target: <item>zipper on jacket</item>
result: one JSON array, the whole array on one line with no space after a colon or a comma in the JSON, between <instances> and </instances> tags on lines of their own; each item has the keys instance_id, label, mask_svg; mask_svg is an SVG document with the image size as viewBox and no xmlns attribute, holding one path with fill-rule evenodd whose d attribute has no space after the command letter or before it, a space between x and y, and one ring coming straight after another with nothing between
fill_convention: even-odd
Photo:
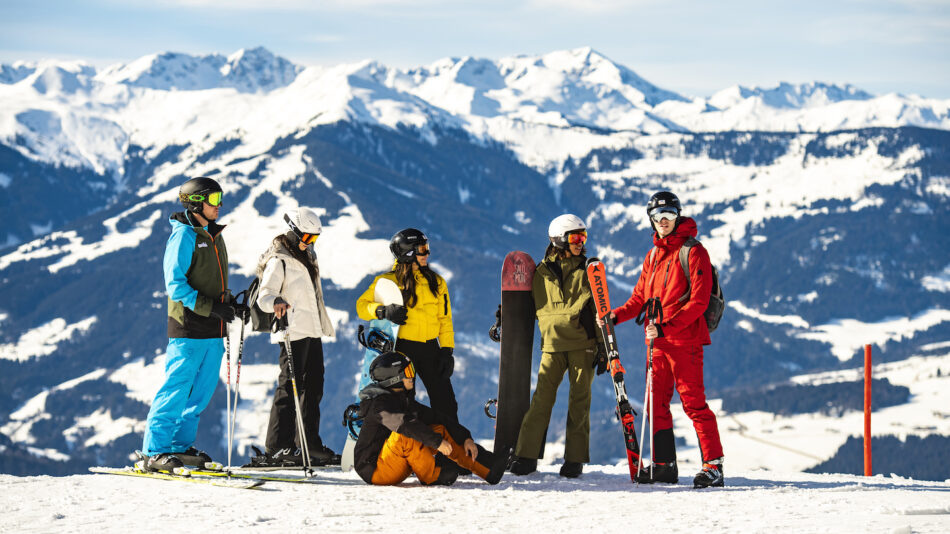
<instances>
[{"instance_id":1,"label":"zipper on jacket","mask_svg":"<svg viewBox=\"0 0 950 534\"><path fill-rule=\"evenodd\" d=\"M216 246L215 237L217 236L211 236L211 233L206 232L211 238L212 245L214 249L215 253L216 260L219 268L219 274L221 278L222 285L221 298L221 302L224 302L224 294L227 289L226 286L220 261L220 258L218 250ZM221 336L224 337L224 323L223 318L220 322L220 326L219 331ZM221 233L219 231L218 235Z\"/></svg>"}]
</instances>

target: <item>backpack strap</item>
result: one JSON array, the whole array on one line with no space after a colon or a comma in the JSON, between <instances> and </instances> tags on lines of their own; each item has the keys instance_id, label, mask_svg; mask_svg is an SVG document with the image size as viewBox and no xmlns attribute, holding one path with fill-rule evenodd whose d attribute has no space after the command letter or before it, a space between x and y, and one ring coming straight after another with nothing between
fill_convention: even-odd
<instances>
[{"instance_id":1,"label":"backpack strap","mask_svg":"<svg viewBox=\"0 0 950 534\"><path fill-rule=\"evenodd\" d=\"M691 292L691 283L688 262L688 256L691 249L695 246L700 244L700 242L691 236L684 242L679 251L679 256L680 264L685 276L687 284L686 292L678 299L678 302L684 302L689 299Z\"/></svg>"}]
</instances>

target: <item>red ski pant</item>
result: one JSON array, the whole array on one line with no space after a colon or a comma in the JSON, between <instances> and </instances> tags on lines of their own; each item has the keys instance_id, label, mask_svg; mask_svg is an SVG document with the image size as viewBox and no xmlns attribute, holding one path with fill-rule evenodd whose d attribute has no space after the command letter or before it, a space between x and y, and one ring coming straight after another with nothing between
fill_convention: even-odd
<instances>
[{"instance_id":1,"label":"red ski pant","mask_svg":"<svg viewBox=\"0 0 950 534\"><path fill-rule=\"evenodd\" d=\"M701 345L689 346L676 346L661 342L654 342L653 355L653 376L654 432L674 428L670 405L674 389L678 392L685 412L693 423L699 442L704 461L720 458L723 454L716 417L706 402L703 378L703 349Z\"/></svg>"}]
</instances>

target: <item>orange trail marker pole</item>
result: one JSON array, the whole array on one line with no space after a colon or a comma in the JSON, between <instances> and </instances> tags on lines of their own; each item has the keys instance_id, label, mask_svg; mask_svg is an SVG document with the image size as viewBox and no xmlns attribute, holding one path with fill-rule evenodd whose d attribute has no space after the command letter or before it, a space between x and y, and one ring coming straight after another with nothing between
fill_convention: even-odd
<instances>
[{"instance_id":1,"label":"orange trail marker pole","mask_svg":"<svg viewBox=\"0 0 950 534\"><path fill-rule=\"evenodd\" d=\"M864 365L865 369L864 392L864 476L871 476L873 475L872 464L871 429L871 412L872 408L871 393L872 353L870 344L865 345Z\"/></svg>"}]
</instances>

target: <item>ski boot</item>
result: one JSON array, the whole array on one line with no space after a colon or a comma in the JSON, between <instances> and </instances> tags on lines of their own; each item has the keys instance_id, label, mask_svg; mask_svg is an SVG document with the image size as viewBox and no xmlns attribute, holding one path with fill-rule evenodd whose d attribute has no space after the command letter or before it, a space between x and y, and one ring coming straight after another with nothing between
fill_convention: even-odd
<instances>
[{"instance_id":1,"label":"ski boot","mask_svg":"<svg viewBox=\"0 0 950 534\"><path fill-rule=\"evenodd\" d=\"M723 457L703 463L703 469L694 477L694 488L719 487L724 486L723 467L722 469Z\"/></svg>"},{"instance_id":2,"label":"ski boot","mask_svg":"<svg viewBox=\"0 0 950 534\"><path fill-rule=\"evenodd\" d=\"M253 457L249 463L241 467L246 468L264 468L268 469L283 468L290 469L303 466L301 455L299 449L295 450L288 448L279 449L273 453L268 454L261 451L256 447L252 447L257 454Z\"/></svg>"},{"instance_id":3,"label":"ski boot","mask_svg":"<svg viewBox=\"0 0 950 534\"><path fill-rule=\"evenodd\" d=\"M171 453L160 453L146 458L142 464L145 471L154 472L160 472L177 473L180 469L184 467L184 463L175 455Z\"/></svg>"},{"instance_id":4,"label":"ski boot","mask_svg":"<svg viewBox=\"0 0 950 534\"><path fill-rule=\"evenodd\" d=\"M512 448L506 448L498 453L480 452L479 457L482 453L491 455L489 459L490 466L480 462L490 468L489 472L485 479L488 484L495 485L499 483L507 468L511 458Z\"/></svg>"},{"instance_id":5,"label":"ski boot","mask_svg":"<svg viewBox=\"0 0 950 534\"><path fill-rule=\"evenodd\" d=\"M451 459L440 453L436 455L435 460L436 466L440 469L439 474L436 480L428 484L422 483L425 485L436 486L438 485L449 486L453 485L459 475L459 466Z\"/></svg>"},{"instance_id":6,"label":"ski boot","mask_svg":"<svg viewBox=\"0 0 950 534\"><path fill-rule=\"evenodd\" d=\"M561 468L559 472L560 476L567 478L578 478L582 473L584 464L579 462L565 461Z\"/></svg>"},{"instance_id":7,"label":"ski boot","mask_svg":"<svg viewBox=\"0 0 950 534\"><path fill-rule=\"evenodd\" d=\"M653 465L653 473L651 478L650 467L642 467L637 476L637 482L647 484L658 482L673 484L678 484L678 468L675 460L666 463L656 462Z\"/></svg>"},{"instance_id":8,"label":"ski boot","mask_svg":"<svg viewBox=\"0 0 950 534\"><path fill-rule=\"evenodd\" d=\"M320 446L322 447L310 451L311 466L317 466L340 465L341 461L341 456L325 445Z\"/></svg>"},{"instance_id":9,"label":"ski boot","mask_svg":"<svg viewBox=\"0 0 950 534\"><path fill-rule=\"evenodd\" d=\"M515 457L509 469L511 473L521 476L530 474L537 470L537 459L519 457Z\"/></svg>"},{"instance_id":10,"label":"ski boot","mask_svg":"<svg viewBox=\"0 0 950 534\"><path fill-rule=\"evenodd\" d=\"M184 465L198 467L204 469L213 468L216 464L207 453L192 446L187 449L188 450L172 453L182 461Z\"/></svg>"}]
</instances>

